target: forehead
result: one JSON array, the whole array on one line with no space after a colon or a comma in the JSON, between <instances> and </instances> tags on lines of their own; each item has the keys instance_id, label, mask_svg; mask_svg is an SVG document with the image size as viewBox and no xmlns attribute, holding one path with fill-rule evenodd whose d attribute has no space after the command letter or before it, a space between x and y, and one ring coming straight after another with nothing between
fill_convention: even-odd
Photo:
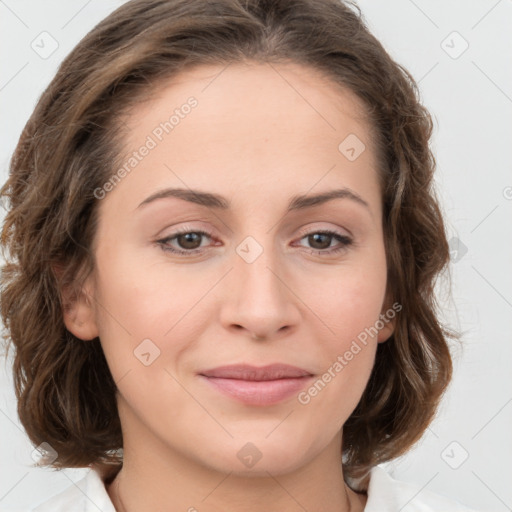
<instances>
[{"instance_id":1,"label":"forehead","mask_svg":"<svg viewBox=\"0 0 512 512\"><path fill-rule=\"evenodd\" d=\"M216 65L198 66L155 85L151 97L132 108L126 119L122 162L150 140L152 147L124 181L129 182L133 193L153 193L155 188L163 185L206 189L232 195L237 191L258 189L270 198L285 193L286 197L305 192L317 186L323 189L343 185L361 190L370 185L375 189L377 166L373 149L371 128L368 124L364 104L353 92L337 85L314 69L295 64L274 64L238 63L225 66ZM355 157L344 153L348 148L360 153ZM128 192L128 186L123 182L122 187Z\"/></svg>"},{"instance_id":2,"label":"forehead","mask_svg":"<svg viewBox=\"0 0 512 512\"><path fill-rule=\"evenodd\" d=\"M372 130L365 103L347 87L335 82L317 69L292 62L271 63L246 62L223 65L197 65L171 78L158 80L148 91L146 101L139 103L129 111L128 126L144 128L147 132L151 127L150 122L169 118L173 111L185 104L190 97L194 97L201 107L194 112L197 123L209 120L214 121L217 127L244 123L245 128L253 132L262 126L256 123L263 118L270 123L279 123L281 127L292 126L296 136L311 129L322 129L335 133L343 130L343 120L351 119L352 128L357 124L360 133ZM299 127L295 124L300 118L307 122ZM337 133L338 138L343 133Z\"/></svg>"}]
</instances>

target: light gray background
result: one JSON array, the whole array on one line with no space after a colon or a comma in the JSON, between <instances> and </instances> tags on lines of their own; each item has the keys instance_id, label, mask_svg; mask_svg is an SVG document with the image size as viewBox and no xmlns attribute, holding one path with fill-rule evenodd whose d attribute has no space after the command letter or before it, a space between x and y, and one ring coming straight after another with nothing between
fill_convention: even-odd
<instances>
[{"instance_id":1,"label":"light gray background","mask_svg":"<svg viewBox=\"0 0 512 512\"><path fill-rule=\"evenodd\" d=\"M463 333L461 346L454 346L455 375L437 418L421 440L408 455L386 466L396 478L417 483L426 489L453 497L473 507L488 511L512 511L512 473L510 467L512 456L512 380L510 376L512 353L512 246L512 182L510 149L512 141L512 0L453 1L397 0L387 2L360 0L359 4L371 29L394 58L411 72L419 83L423 101L434 117L436 126L432 144L438 164L437 181L453 244L451 270L453 281L453 301L440 296L448 322ZM23 127L40 95L55 73L58 65L78 41L99 21L124 2L111 0L0 0L0 155L1 181L5 182L9 159ZM4 510L37 504L83 476L84 470L55 471L30 468L32 448L18 422L10 373L2 363L0 373L0 508ZM52 44L45 31L59 44L53 54L40 56L31 46L49 52Z\"/></svg>"}]
</instances>

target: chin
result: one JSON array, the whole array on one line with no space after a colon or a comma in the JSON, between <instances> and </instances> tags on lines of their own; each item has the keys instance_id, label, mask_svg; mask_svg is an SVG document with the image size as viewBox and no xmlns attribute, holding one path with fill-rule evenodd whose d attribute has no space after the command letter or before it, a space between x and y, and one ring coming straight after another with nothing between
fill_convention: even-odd
<instances>
[{"instance_id":1,"label":"chin","mask_svg":"<svg viewBox=\"0 0 512 512\"><path fill-rule=\"evenodd\" d=\"M252 436L237 437L226 443L221 443L212 441L212 445L204 450L200 459L201 464L208 466L217 471L231 474L241 477L268 477L291 473L307 463L321 447L315 448L311 442L297 443L288 437L287 443L282 437L276 436L275 440L265 439L266 435L256 434Z\"/></svg>"}]
</instances>

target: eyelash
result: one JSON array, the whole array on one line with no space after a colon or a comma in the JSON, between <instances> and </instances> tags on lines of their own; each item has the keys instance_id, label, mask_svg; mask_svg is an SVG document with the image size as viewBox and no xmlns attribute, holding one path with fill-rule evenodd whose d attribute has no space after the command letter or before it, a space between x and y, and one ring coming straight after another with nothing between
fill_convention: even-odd
<instances>
[{"instance_id":1,"label":"eyelash","mask_svg":"<svg viewBox=\"0 0 512 512\"><path fill-rule=\"evenodd\" d=\"M332 230L324 229L325 230L312 231L302 234L300 240L314 234L320 234L334 237L341 245L337 248L321 250L317 249L311 249L309 253L323 256L336 254L347 249L347 248L353 244L353 240L349 237ZM203 248L199 248L187 250L182 250L170 247L168 243L172 240L183 234L194 233L198 235L214 238L212 234L203 230L193 230L186 228L177 231L171 235L155 242L160 245L162 250L176 254L186 256L194 255L203 251Z\"/></svg>"}]
</instances>

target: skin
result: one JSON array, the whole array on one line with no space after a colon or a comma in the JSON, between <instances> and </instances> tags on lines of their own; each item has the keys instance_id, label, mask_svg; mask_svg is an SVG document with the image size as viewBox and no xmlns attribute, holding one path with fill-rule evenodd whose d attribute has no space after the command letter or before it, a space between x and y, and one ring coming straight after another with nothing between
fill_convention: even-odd
<instances>
[{"instance_id":1,"label":"skin","mask_svg":"<svg viewBox=\"0 0 512 512\"><path fill-rule=\"evenodd\" d=\"M193 95L199 104L99 202L99 223L94 245L96 267L84 285L82 295L64 315L67 328L84 341L99 336L112 374L118 386L118 404L124 439L124 465L108 491L118 510L285 511L317 510L342 512L363 510L367 498L344 485L341 461L342 427L358 403L371 373L377 344L386 341L394 329L391 321L305 406L294 396L270 407L243 404L216 391L197 377L200 370L240 362L259 366L279 362L297 365L320 377L364 329L374 325L389 306L386 300L386 267L377 166L362 103L349 91L340 89L313 70L296 64L245 63L227 66L198 66L159 86L153 98L137 105L128 115L124 151L127 156L140 147L155 128ZM232 205L224 211L171 197L159 199L137 208L148 196L168 187L194 189L223 195ZM212 232L195 242L202 252L185 257L164 251L157 241L171 236L180 228ZM346 187L365 200L367 206L347 197L288 213L285 208L294 195L324 192ZM367 148L352 162L337 149L348 134L356 134ZM236 247L250 235L264 251L250 264L237 253ZM149 366L143 365L133 352L148 337L161 353ZM262 456L252 468L242 464L236 454L250 441ZM317 241L307 236L329 228L354 242L345 247L334 237ZM190 251L191 242L177 237L166 246ZM328 250L342 247L338 253L328 254Z\"/></svg>"}]
</instances>

